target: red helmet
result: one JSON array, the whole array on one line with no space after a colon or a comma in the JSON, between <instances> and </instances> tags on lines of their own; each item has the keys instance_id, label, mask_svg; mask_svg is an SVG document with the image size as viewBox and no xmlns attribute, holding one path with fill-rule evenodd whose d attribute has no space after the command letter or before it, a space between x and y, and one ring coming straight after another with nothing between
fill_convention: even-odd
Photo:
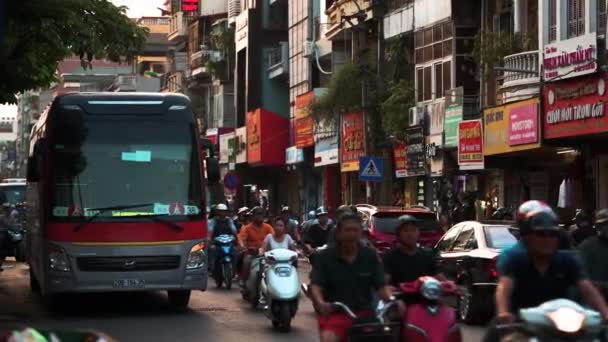
<instances>
[{"instance_id":1,"label":"red helmet","mask_svg":"<svg viewBox=\"0 0 608 342\"><path fill-rule=\"evenodd\" d=\"M557 216L551 207L542 201L531 200L525 202L519 206L516 219L516 224L522 234L526 233L533 230L535 231L546 230L559 230Z\"/></svg>"}]
</instances>

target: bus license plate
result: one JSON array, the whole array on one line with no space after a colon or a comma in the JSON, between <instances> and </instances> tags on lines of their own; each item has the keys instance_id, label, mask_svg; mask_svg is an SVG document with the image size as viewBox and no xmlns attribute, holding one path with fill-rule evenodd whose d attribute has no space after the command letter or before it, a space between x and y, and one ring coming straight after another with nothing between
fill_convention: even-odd
<instances>
[{"instance_id":1,"label":"bus license plate","mask_svg":"<svg viewBox=\"0 0 608 342\"><path fill-rule=\"evenodd\" d=\"M145 281L140 279L121 279L119 280L114 280L113 283L113 287L118 288L141 288L145 286Z\"/></svg>"}]
</instances>

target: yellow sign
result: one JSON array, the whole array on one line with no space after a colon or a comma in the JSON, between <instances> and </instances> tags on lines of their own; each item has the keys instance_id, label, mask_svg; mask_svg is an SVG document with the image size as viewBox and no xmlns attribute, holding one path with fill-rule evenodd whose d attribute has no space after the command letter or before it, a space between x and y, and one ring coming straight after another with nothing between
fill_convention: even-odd
<instances>
[{"instance_id":1,"label":"yellow sign","mask_svg":"<svg viewBox=\"0 0 608 342\"><path fill-rule=\"evenodd\" d=\"M540 138L535 143L516 145L513 144L513 136L510 140L510 131L511 119L517 110L532 105L536 105L538 109L539 100L538 98L512 103L504 106L495 107L484 110L483 117L484 128L483 132L484 136L484 155L494 155L519 151L537 148L541 146ZM536 122L535 126L538 131L539 123L538 110L536 112Z\"/></svg>"}]
</instances>

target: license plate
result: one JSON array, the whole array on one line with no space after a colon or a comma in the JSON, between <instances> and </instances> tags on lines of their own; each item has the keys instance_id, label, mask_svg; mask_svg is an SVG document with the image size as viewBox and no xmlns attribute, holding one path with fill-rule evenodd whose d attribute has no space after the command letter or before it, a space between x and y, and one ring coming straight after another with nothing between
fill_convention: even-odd
<instances>
[{"instance_id":1,"label":"license plate","mask_svg":"<svg viewBox=\"0 0 608 342\"><path fill-rule=\"evenodd\" d=\"M144 280L136 279L122 279L118 280L114 280L113 283L113 287L118 288L141 288L145 286L145 282Z\"/></svg>"}]
</instances>

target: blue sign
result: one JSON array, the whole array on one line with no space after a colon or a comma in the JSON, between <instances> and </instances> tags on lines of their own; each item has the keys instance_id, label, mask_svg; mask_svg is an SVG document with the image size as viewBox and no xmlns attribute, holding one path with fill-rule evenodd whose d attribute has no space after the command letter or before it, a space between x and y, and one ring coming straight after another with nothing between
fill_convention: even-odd
<instances>
[{"instance_id":1,"label":"blue sign","mask_svg":"<svg viewBox=\"0 0 608 342\"><path fill-rule=\"evenodd\" d=\"M383 158L379 157L361 157L359 161L360 165L359 172L359 177L360 181L382 182L384 173L384 164Z\"/></svg>"},{"instance_id":2,"label":"blue sign","mask_svg":"<svg viewBox=\"0 0 608 342\"><path fill-rule=\"evenodd\" d=\"M240 179L237 174L233 173L229 173L225 175L224 180L224 186L229 190L236 190L240 183Z\"/></svg>"}]
</instances>

